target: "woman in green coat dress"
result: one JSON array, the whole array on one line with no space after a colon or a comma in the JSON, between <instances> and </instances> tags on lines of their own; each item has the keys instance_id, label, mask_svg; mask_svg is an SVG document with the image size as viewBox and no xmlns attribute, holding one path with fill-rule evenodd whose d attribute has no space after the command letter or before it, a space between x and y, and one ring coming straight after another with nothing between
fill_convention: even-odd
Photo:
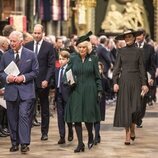
<instances>
[{"instance_id":1,"label":"woman in green coat dress","mask_svg":"<svg viewBox=\"0 0 158 158\"><path fill-rule=\"evenodd\" d=\"M74 152L77 152L84 151L85 146L83 142L82 131L82 122L86 122L85 123L88 133L88 149L92 148L93 144L93 138L92 127L93 123L101 120L100 111L98 104L98 95L102 89L101 85L101 81L99 73L98 64L98 60L96 56L90 54L91 50L91 44L89 41L89 35L91 34L89 31L89 33L83 36L79 37L77 42L78 54L73 55L70 59L70 61L67 68L67 71L71 69L74 77L75 83L75 85L69 98L68 102L66 106L65 117L65 121L68 122L74 122L75 124L75 128L78 140L78 145Z\"/></svg>"}]
</instances>

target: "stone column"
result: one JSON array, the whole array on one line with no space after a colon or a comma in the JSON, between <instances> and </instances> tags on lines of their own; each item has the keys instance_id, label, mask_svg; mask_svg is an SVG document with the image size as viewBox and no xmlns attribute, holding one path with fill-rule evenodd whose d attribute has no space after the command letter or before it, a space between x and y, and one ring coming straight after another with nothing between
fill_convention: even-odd
<instances>
[{"instance_id":1,"label":"stone column","mask_svg":"<svg viewBox=\"0 0 158 158\"><path fill-rule=\"evenodd\" d=\"M90 30L94 33L95 29L95 14L96 0L84 0L86 1L87 11L87 31L91 31Z\"/></svg>"},{"instance_id":2,"label":"stone column","mask_svg":"<svg viewBox=\"0 0 158 158\"><path fill-rule=\"evenodd\" d=\"M21 1L22 0L15 0L15 14L25 15L25 7L26 5L25 0Z\"/></svg>"},{"instance_id":3,"label":"stone column","mask_svg":"<svg viewBox=\"0 0 158 158\"><path fill-rule=\"evenodd\" d=\"M158 0L154 0L153 2L154 8L154 40L158 42Z\"/></svg>"},{"instance_id":4,"label":"stone column","mask_svg":"<svg viewBox=\"0 0 158 158\"><path fill-rule=\"evenodd\" d=\"M82 34L86 33L91 30L93 33L95 30L95 14L96 0L78 0L77 2L78 20L78 24L77 28L78 32L78 35L82 35Z\"/></svg>"}]
</instances>

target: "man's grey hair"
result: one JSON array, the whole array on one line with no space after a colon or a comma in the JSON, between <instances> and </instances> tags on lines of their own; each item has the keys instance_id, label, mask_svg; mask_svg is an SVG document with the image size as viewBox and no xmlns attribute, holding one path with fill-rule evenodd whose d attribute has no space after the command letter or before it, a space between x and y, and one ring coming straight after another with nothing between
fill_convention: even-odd
<instances>
[{"instance_id":1,"label":"man's grey hair","mask_svg":"<svg viewBox=\"0 0 158 158\"><path fill-rule=\"evenodd\" d=\"M19 40L19 41L23 41L23 33L19 31L15 31L11 32L11 33L9 37L13 35L17 36Z\"/></svg>"}]
</instances>

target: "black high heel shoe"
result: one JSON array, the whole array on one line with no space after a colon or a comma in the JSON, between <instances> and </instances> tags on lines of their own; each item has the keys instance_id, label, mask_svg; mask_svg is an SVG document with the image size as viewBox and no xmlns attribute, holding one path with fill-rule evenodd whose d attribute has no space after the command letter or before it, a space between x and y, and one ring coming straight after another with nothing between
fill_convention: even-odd
<instances>
[{"instance_id":1,"label":"black high heel shoe","mask_svg":"<svg viewBox=\"0 0 158 158\"><path fill-rule=\"evenodd\" d=\"M136 137L134 136L132 136L130 137L132 141L134 141Z\"/></svg>"},{"instance_id":2,"label":"black high heel shoe","mask_svg":"<svg viewBox=\"0 0 158 158\"><path fill-rule=\"evenodd\" d=\"M80 152L84 152L85 150L85 145L83 144L80 145L80 143L74 151L74 153Z\"/></svg>"},{"instance_id":3,"label":"black high heel shoe","mask_svg":"<svg viewBox=\"0 0 158 158\"><path fill-rule=\"evenodd\" d=\"M130 142L124 142L125 145L130 145Z\"/></svg>"}]
</instances>

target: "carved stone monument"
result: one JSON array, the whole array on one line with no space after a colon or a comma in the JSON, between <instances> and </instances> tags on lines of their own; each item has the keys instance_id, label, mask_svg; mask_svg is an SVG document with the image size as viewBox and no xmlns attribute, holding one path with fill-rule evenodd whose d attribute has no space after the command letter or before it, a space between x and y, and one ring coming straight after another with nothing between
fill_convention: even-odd
<instances>
[{"instance_id":1,"label":"carved stone monument","mask_svg":"<svg viewBox=\"0 0 158 158\"><path fill-rule=\"evenodd\" d=\"M101 27L106 32L117 33L121 32L125 29L131 29L129 28L136 30L140 28L145 28L148 33L149 27L147 20L146 14L142 0L110 0L108 5L107 12L103 21Z\"/></svg>"}]
</instances>

